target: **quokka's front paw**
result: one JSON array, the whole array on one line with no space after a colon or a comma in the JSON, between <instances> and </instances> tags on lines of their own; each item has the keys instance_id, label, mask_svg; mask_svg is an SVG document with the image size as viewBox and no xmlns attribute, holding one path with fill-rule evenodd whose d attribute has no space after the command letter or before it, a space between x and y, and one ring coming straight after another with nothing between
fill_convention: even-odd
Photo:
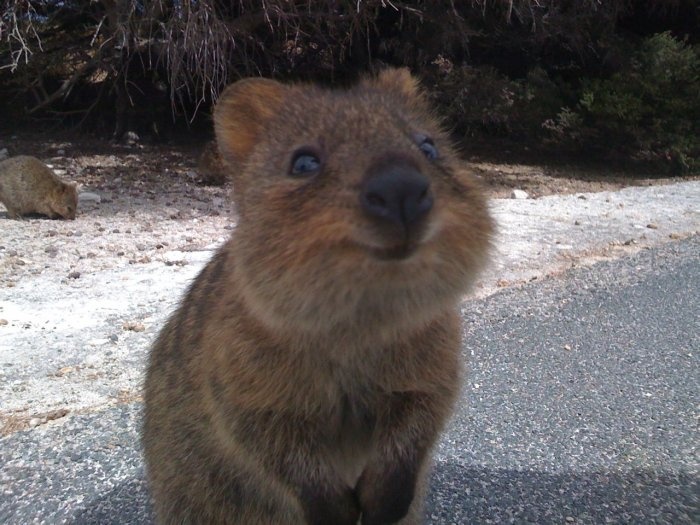
<instances>
[{"instance_id":1,"label":"quokka's front paw","mask_svg":"<svg viewBox=\"0 0 700 525\"><path fill-rule=\"evenodd\" d=\"M378 465L374 467L368 467L361 476L357 485L357 491L359 503L362 510L362 525L385 525L397 522L406 515L413 500L416 480L416 467L412 464L395 464L393 465Z\"/></svg>"}]
</instances>

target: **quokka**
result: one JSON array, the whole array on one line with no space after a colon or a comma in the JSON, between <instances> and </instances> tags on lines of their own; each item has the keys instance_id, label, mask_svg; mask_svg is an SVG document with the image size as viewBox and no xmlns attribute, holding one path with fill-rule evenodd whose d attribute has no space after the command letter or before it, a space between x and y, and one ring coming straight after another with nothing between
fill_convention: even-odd
<instances>
[{"instance_id":1,"label":"quokka","mask_svg":"<svg viewBox=\"0 0 700 525\"><path fill-rule=\"evenodd\" d=\"M143 437L149 482L160 523L295 524L420 524L432 448L452 410L460 385L460 324L458 304L487 258L492 224L482 190L460 162L414 78L404 69L389 69L346 90L328 90L308 85L287 85L265 79L245 79L227 87L214 111L216 139L231 181L238 218L237 229L198 276L154 344L147 369Z\"/></svg>"}]
</instances>

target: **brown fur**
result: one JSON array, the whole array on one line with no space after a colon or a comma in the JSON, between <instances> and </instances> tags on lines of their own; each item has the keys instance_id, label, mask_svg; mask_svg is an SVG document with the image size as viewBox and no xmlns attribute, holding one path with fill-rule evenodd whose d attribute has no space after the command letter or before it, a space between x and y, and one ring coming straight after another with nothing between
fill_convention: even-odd
<instances>
[{"instance_id":1,"label":"brown fur","mask_svg":"<svg viewBox=\"0 0 700 525\"><path fill-rule=\"evenodd\" d=\"M389 70L347 91L329 91L311 86L282 84L264 79L245 79L227 88L214 113L219 149L231 169L239 221L236 231L197 278L152 348L146 379L143 442L155 507L160 523L298 524L419 523L431 449L449 416L459 388L460 334L458 303L486 259L492 225L482 193L460 163L407 70ZM429 179L434 202L414 251L387 257L403 240L390 228L379 225L360 208L359 189L375 165L393 160L410 163ZM321 160L321 171L309 177L289 176L292 159L299 147L312 148ZM432 137L441 156L429 161L416 144L416 132Z\"/></svg>"},{"instance_id":2,"label":"brown fur","mask_svg":"<svg viewBox=\"0 0 700 525\"><path fill-rule=\"evenodd\" d=\"M74 219L76 214L78 200L76 186L63 181L45 164L37 158L29 156L16 156L0 162L0 201L7 207L9 218L19 218L23 215L34 213L42 214L52 218Z\"/></svg>"},{"instance_id":3,"label":"brown fur","mask_svg":"<svg viewBox=\"0 0 700 525\"><path fill-rule=\"evenodd\" d=\"M227 180L227 168L219 152L215 142L209 142L204 147L198 161L197 171L199 175L199 179L203 184L210 185L220 186L225 184Z\"/></svg>"}]
</instances>

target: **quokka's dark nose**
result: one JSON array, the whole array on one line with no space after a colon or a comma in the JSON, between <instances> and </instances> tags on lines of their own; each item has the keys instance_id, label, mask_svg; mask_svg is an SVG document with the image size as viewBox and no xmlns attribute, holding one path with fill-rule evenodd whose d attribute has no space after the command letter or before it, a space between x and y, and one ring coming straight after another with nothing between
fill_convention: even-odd
<instances>
[{"instance_id":1,"label":"quokka's dark nose","mask_svg":"<svg viewBox=\"0 0 700 525\"><path fill-rule=\"evenodd\" d=\"M430 181L415 168L409 165L390 165L384 167L368 177L362 186L361 201L362 206L366 213L372 217L385 220L407 228L422 219L431 209L433 205L433 198L430 188Z\"/></svg>"}]
</instances>

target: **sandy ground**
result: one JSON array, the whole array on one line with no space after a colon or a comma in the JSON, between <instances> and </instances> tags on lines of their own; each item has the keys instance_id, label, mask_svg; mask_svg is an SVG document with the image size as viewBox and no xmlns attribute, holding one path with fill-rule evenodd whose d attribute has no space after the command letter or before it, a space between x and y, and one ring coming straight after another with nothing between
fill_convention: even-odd
<instances>
[{"instance_id":1,"label":"sandy ground","mask_svg":"<svg viewBox=\"0 0 700 525\"><path fill-rule=\"evenodd\" d=\"M139 398L147 348L191 279L234 228L227 188L198 186L193 154L172 150L131 148L84 151L67 142L37 145L38 154L68 180L78 180L82 191L99 195L100 203L82 201L76 221L54 221L38 218L12 221L0 210L0 435L45 424L71 413L92 411ZM492 197L507 197L517 182L533 196L552 194L528 199L493 198L492 209L499 225L492 265L478 283L473 293L479 296L568 269L700 232L700 181L690 181L666 185L657 181L634 182L651 186L621 188L625 182L573 181L516 166L476 164L475 169L487 180Z\"/></svg>"}]
</instances>

